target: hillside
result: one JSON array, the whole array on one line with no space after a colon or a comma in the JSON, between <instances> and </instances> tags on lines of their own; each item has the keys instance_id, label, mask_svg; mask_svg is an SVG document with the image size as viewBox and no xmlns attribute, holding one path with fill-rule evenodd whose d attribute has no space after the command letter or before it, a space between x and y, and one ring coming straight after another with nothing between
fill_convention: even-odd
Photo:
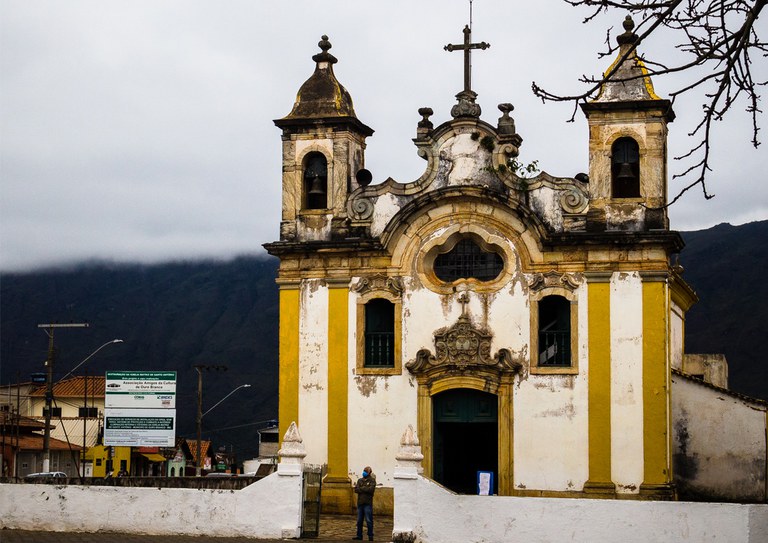
<instances>
[{"instance_id":1,"label":"hillside","mask_svg":"<svg viewBox=\"0 0 768 543\"><path fill-rule=\"evenodd\" d=\"M683 233L686 246L679 259L685 270L683 277L696 291L701 299L686 316L686 351L692 353L724 353L728 359L730 388L748 395L768 400L768 358L762 349L768 340L768 283L762 279L768 268L768 220L738 226L722 224L706 230Z\"/></svg>"},{"instance_id":2,"label":"hillside","mask_svg":"<svg viewBox=\"0 0 768 543\"><path fill-rule=\"evenodd\" d=\"M115 338L124 339L124 343L107 346L82 367L92 372L138 369L174 370L178 372L178 435L194 437L197 399L197 379L193 364L227 365L229 370L223 373L206 371L203 378L203 410L209 408L240 384L248 383L253 387L239 391L203 419L204 435L213 437L217 445L239 445L240 458L248 458L256 452L256 422L277 418L277 290L274 282L277 260L245 257L228 262L175 263L149 266L84 265L75 269L18 274L3 274L0 278L0 376L3 385L18 378L28 379L30 373L44 371L43 363L47 355L47 336L36 324L52 322L90 322L90 328L58 330L55 338L58 354L55 366L57 376L62 376L99 346Z\"/></svg>"},{"instance_id":3,"label":"hillside","mask_svg":"<svg viewBox=\"0 0 768 543\"><path fill-rule=\"evenodd\" d=\"M253 387L239 391L204 419L204 436L213 438L217 445L234 446L242 459L254 455L258 424L277 417L277 361L278 305L275 281L277 259L249 256L226 262L206 261L145 266L90 264L71 269L0 275L0 381L3 385L42 370L47 353L47 338L37 323L89 321L89 329L60 330L55 337L58 350L56 374L61 376L104 343L118 337L126 342L108 346L82 367L94 372L118 369L170 369L178 371L178 434L193 438L197 388L195 364L228 365L227 373L210 372L204 375L204 410L245 382ZM682 233L687 245L680 258L686 280L693 286L702 300L688 313L686 351L693 353L724 352L729 359L731 389L768 400L768 363L760 348L768 337L768 284L758 278L768 267L768 220L736 227L725 224L706 230Z\"/></svg>"}]
</instances>

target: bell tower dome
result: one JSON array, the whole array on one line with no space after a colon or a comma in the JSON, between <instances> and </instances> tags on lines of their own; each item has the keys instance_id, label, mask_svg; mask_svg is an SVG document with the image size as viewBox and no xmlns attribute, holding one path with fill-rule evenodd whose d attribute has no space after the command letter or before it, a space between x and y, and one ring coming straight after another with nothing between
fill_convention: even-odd
<instances>
[{"instance_id":1,"label":"bell tower dome","mask_svg":"<svg viewBox=\"0 0 768 543\"><path fill-rule=\"evenodd\" d=\"M589 145L590 210L587 221L587 229L593 231L615 230L632 231L643 231L669 228L666 206L667 200L667 124L675 119L671 102L656 95L648 71L636 51L638 37L633 31L634 23L628 15L623 24L625 32L617 37L619 52L617 58L604 75L609 79L603 83L596 99L581 106L588 120L590 134Z\"/></svg>"},{"instance_id":2,"label":"bell tower dome","mask_svg":"<svg viewBox=\"0 0 768 543\"><path fill-rule=\"evenodd\" d=\"M293 108L288 115L273 122L282 129L283 159L281 241L329 241L333 239L342 239L347 236L346 201L351 189L352 178L364 165L365 138L373 134L373 130L357 119L350 94L335 77L332 66L338 61L329 51L332 46L325 34L318 44L322 51L312 57L316 64L315 72L299 89Z\"/></svg>"}]
</instances>

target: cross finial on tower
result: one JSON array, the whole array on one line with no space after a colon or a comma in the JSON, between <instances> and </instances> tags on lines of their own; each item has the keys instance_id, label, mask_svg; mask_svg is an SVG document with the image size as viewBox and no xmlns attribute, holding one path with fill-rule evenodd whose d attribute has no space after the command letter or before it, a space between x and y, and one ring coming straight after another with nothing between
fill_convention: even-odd
<instances>
[{"instance_id":1,"label":"cross finial on tower","mask_svg":"<svg viewBox=\"0 0 768 543\"><path fill-rule=\"evenodd\" d=\"M464 92L471 91L471 49L479 49L484 50L490 47L490 44L485 42L475 43L471 43L471 28L466 24L463 30L464 38L463 44L449 44L444 46L444 50L451 52L456 50L460 50L464 51Z\"/></svg>"}]
</instances>

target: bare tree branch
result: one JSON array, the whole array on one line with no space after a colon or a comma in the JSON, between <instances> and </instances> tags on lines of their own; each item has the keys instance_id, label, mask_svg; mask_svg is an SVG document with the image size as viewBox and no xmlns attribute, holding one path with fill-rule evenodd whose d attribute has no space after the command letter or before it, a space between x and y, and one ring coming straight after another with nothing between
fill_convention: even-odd
<instances>
[{"instance_id":1,"label":"bare tree branch","mask_svg":"<svg viewBox=\"0 0 768 543\"><path fill-rule=\"evenodd\" d=\"M759 135L760 95L759 91L768 81L756 81L753 76L753 58L763 62L768 58L768 43L760 39L756 22L768 0L563 0L572 6L590 8L591 12L582 22L591 23L599 14L614 11L627 12L641 19L636 29L637 40L602 77L583 76L580 81L590 86L580 94L563 95L546 90L533 81L532 86L533 93L545 102L572 102L577 106L593 99L606 82L624 82L648 76L657 78L672 74L686 74L686 81L670 93L672 101L687 93L703 90L702 118L688 136L695 139L688 151L674 159L681 161L681 172L674 174L673 179L687 180L688 184L666 205L674 204L682 195L695 186L700 187L706 200L714 196L707 191L706 178L711 170L711 146L713 122L725 118L737 104L742 103L751 121L751 143L756 149L760 144ZM646 69L645 74L621 77L617 75L618 67L636 54L635 49L654 35L661 26L678 33L679 41L676 48L689 58L675 65L664 64L660 61L639 56ZM618 47L612 46L609 40L602 56L614 54ZM573 121L577 111L576 106L569 120Z\"/></svg>"}]
</instances>

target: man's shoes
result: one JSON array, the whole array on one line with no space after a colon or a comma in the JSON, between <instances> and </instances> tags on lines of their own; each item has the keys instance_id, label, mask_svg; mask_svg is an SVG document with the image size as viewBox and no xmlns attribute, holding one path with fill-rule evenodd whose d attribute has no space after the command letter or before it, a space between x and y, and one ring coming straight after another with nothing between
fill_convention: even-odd
<instances>
[{"instance_id":1,"label":"man's shoes","mask_svg":"<svg viewBox=\"0 0 768 543\"><path fill-rule=\"evenodd\" d=\"M374 536L369 536L368 540L371 541L375 540L373 538L373 537Z\"/></svg>"},{"instance_id":2,"label":"man's shoes","mask_svg":"<svg viewBox=\"0 0 768 543\"><path fill-rule=\"evenodd\" d=\"M351 539L353 540L362 540L362 537L360 536L356 536Z\"/></svg>"}]
</instances>

